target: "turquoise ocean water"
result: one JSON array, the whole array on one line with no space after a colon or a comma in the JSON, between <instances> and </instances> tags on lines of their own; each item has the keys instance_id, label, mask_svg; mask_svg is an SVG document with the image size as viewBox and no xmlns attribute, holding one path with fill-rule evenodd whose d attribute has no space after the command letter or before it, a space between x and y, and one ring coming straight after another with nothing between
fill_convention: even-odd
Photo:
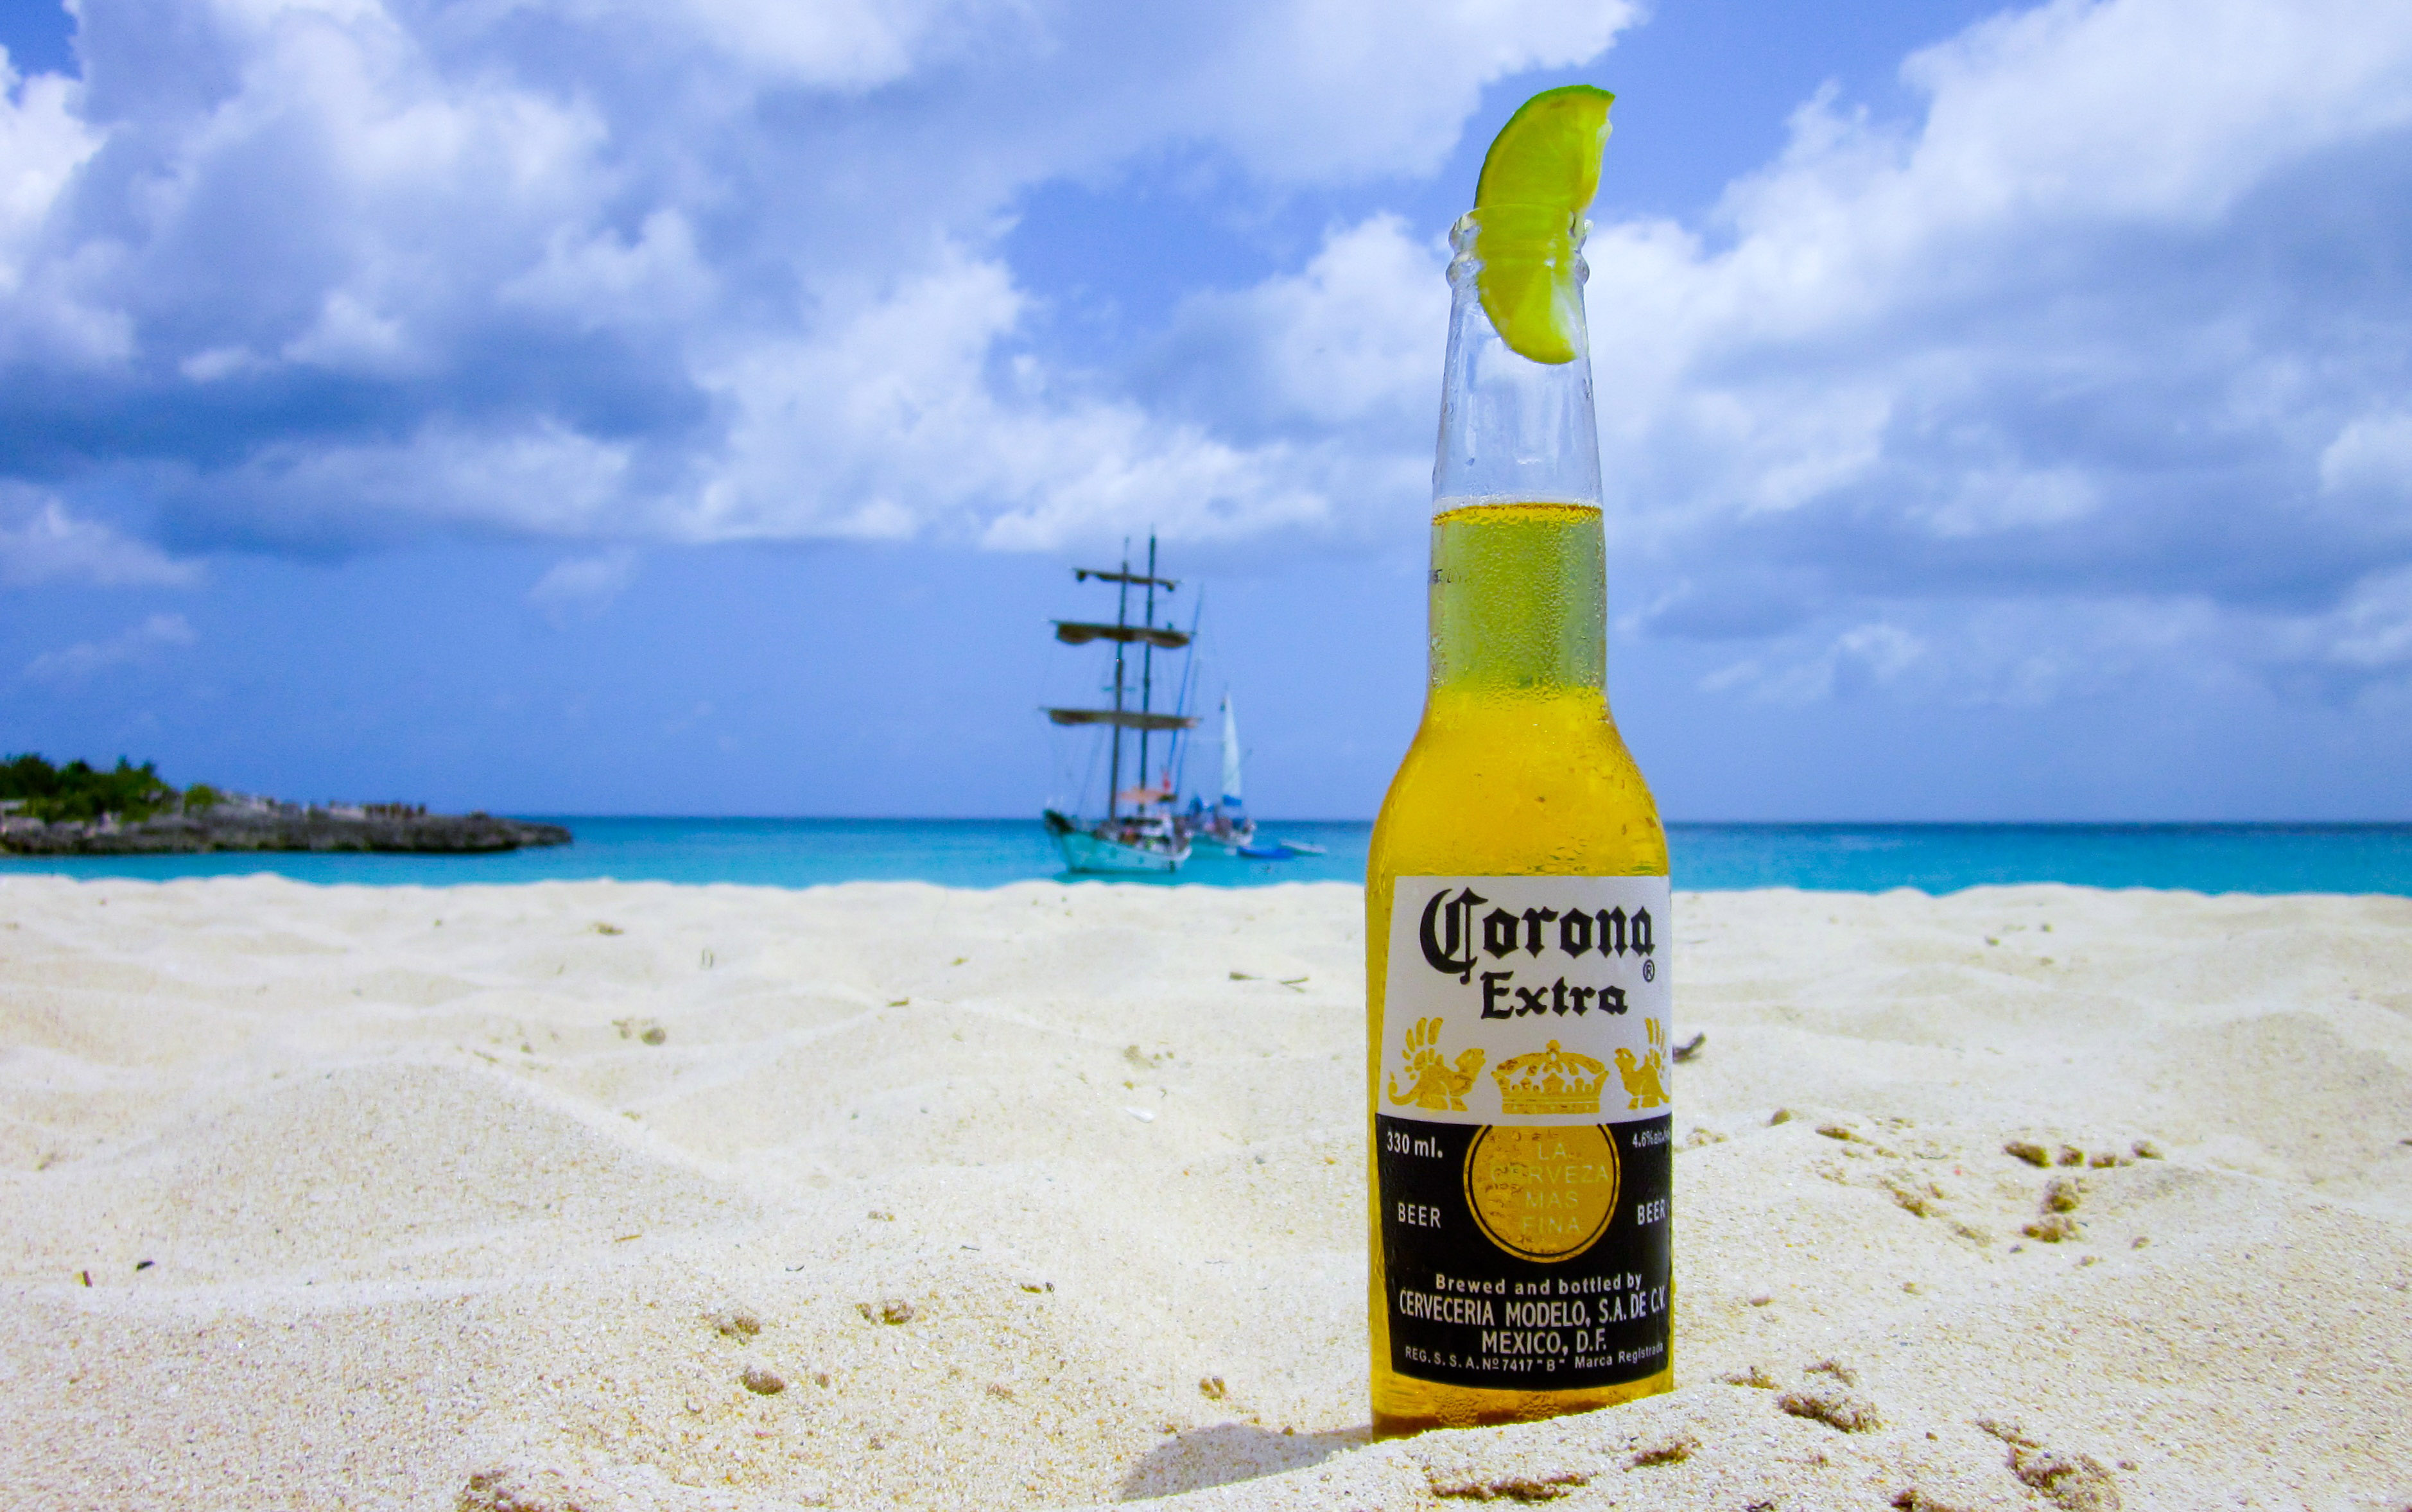
<instances>
[{"instance_id":1,"label":"turquoise ocean water","mask_svg":"<svg viewBox=\"0 0 2412 1512\"><path fill-rule=\"evenodd\" d=\"M1675 886L1688 889L1784 887L1866 892L1905 887L1938 893L1986 884L2034 882L2257 893L2412 893L2412 825L1780 825L1675 824L1669 828ZM216 856L69 859L0 859L0 873L160 879L272 872L313 884L426 885L604 878L802 887L857 880L916 880L973 888L1062 876L1058 859L1035 820L886 820L584 817L543 816L570 827L578 840L570 846L487 857L327 855ZM1323 844L1329 853L1275 862L1251 861L1200 847L1177 884L1236 887L1296 880L1361 880L1370 826L1361 822L1266 822L1262 836Z\"/></svg>"}]
</instances>

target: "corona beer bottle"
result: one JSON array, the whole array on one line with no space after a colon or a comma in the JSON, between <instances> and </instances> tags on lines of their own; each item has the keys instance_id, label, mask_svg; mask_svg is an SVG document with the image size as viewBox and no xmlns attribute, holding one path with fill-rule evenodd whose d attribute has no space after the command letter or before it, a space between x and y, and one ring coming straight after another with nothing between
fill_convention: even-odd
<instances>
[{"instance_id":1,"label":"corona beer bottle","mask_svg":"<svg viewBox=\"0 0 2412 1512\"><path fill-rule=\"evenodd\" d=\"M1652 798L1610 714L1605 697L1605 569L1598 454L1581 301L1583 221L1502 211L1470 213L1453 230L1453 293L1432 520L1428 703L1375 827L1366 886L1373 1202L1371 1312L1373 1424L1377 1435L1553 1417L1671 1389L1669 892L1667 845ZM1487 257L1514 265L1516 297L1555 306L1560 344L1504 341L1480 275Z\"/></svg>"}]
</instances>

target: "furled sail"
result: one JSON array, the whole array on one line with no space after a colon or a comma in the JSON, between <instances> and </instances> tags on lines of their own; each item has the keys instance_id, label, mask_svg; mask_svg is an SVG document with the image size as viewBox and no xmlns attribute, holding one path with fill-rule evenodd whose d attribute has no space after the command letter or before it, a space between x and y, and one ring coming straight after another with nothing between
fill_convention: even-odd
<instances>
[{"instance_id":1,"label":"furled sail","mask_svg":"<svg viewBox=\"0 0 2412 1512\"><path fill-rule=\"evenodd\" d=\"M1177 589L1179 581L1145 575L1129 573L1126 565L1120 571L1082 568L1075 568L1076 581L1085 581L1094 579L1101 581L1124 583L1138 586L1161 586L1169 592Z\"/></svg>"},{"instance_id":2,"label":"furled sail","mask_svg":"<svg viewBox=\"0 0 2412 1512\"><path fill-rule=\"evenodd\" d=\"M1202 721L1195 716L1129 711L1047 708L1045 712L1052 722L1060 726L1105 725L1144 731L1159 731L1195 728Z\"/></svg>"},{"instance_id":3,"label":"furled sail","mask_svg":"<svg viewBox=\"0 0 2412 1512\"><path fill-rule=\"evenodd\" d=\"M1069 645L1081 645L1097 639L1126 643L1144 642L1161 649L1175 650L1187 646L1192 639L1188 632L1164 627L1120 625L1094 623L1055 621L1057 640Z\"/></svg>"}]
</instances>

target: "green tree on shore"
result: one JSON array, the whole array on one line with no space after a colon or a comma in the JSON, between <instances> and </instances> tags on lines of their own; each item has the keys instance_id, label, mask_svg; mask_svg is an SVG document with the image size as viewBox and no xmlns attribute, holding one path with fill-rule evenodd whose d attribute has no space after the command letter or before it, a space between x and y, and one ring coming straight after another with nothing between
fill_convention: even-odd
<instances>
[{"instance_id":1,"label":"green tree on shore","mask_svg":"<svg viewBox=\"0 0 2412 1512\"><path fill-rule=\"evenodd\" d=\"M159 777L153 761L137 766L122 756L113 770L102 771L79 758L56 768L40 755L28 753L0 759L0 803L12 803L15 812L51 822L93 820L110 813L126 822L136 822L187 801L187 796ZM192 800L204 806L218 797L213 791L196 785Z\"/></svg>"}]
</instances>

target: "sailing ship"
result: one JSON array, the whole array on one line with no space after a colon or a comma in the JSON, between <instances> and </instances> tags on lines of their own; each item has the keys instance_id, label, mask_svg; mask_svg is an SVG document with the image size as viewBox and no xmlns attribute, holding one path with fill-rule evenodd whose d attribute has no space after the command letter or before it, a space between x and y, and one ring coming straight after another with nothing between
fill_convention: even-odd
<instances>
[{"instance_id":1,"label":"sailing ship","mask_svg":"<svg viewBox=\"0 0 2412 1512\"><path fill-rule=\"evenodd\" d=\"M1054 639L1071 647L1104 640L1113 645L1111 708L1048 708L1043 711L1057 727L1104 726L1110 729L1110 763L1106 816L1090 823L1048 807L1042 820L1070 872L1166 873L1175 872L1190 857L1190 835L1172 812L1174 747L1181 732L1195 728L1201 721L1179 711L1160 713L1154 709L1155 652L1188 649L1195 633L1155 622L1157 591L1171 595L1179 583L1156 575L1156 541L1150 536L1146 572L1133 574L1126 552L1120 570L1075 568L1076 582L1096 581L1118 586L1115 622L1055 621ZM1136 782L1125 789L1123 781L1125 736L1135 737ZM1158 781L1149 781L1151 741L1163 737L1164 769ZM1136 624L1128 619L1136 589L1142 616ZM1128 664L1135 647L1139 665L1134 691Z\"/></svg>"}]
</instances>

